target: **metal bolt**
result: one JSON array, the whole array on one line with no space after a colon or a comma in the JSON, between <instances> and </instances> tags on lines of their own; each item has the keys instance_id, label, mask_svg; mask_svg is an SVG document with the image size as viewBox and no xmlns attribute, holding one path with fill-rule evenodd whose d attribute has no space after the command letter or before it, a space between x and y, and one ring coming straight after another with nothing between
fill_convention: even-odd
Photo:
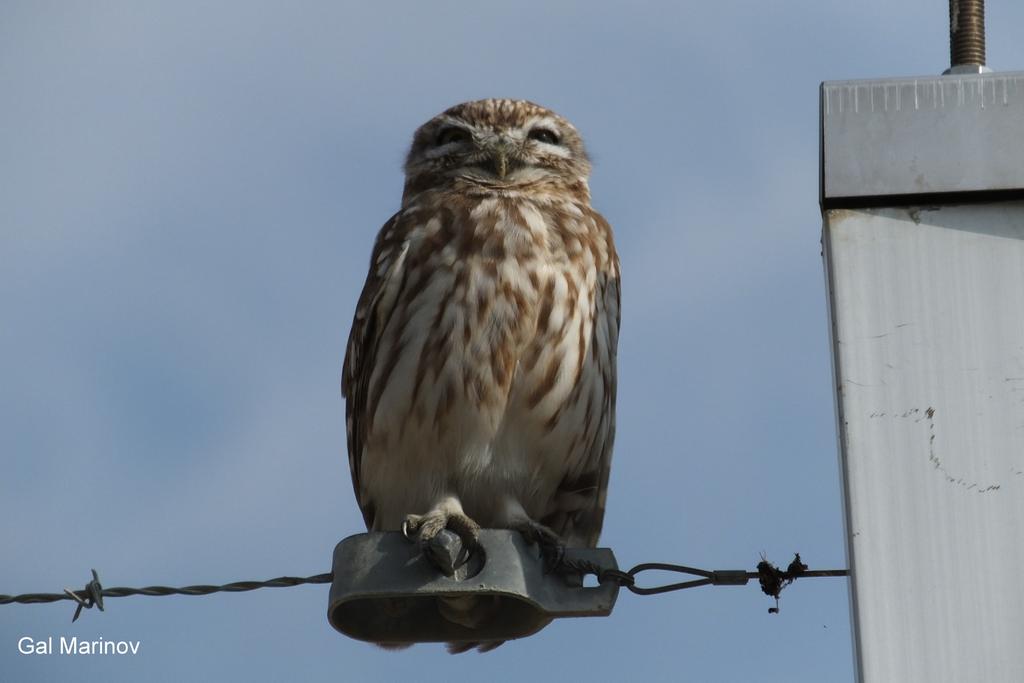
<instances>
[{"instance_id":1,"label":"metal bolt","mask_svg":"<svg viewBox=\"0 0 1024 683\"><path fill-rule=\"evenodd\" d=\"M951 71L956 72L957 67L964 66L982 67L986 61L984 10L984 0L949 0Z\"/></svg>"}]
</instances>

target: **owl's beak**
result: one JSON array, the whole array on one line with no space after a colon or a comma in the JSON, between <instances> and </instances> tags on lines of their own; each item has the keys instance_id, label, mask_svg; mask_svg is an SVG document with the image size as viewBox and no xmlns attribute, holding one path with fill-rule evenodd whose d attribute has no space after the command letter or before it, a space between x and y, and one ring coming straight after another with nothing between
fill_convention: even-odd
<instances>
[{"instance_id":1,"label":"owl's beak","mask_svg":"<svg viewBox=\"0 0 1024 683\"><path fill-rule=\"evenodd\" d=\"M504 180L515 164L513 154L514 150L514 146L512 142L505 140L499 140L490 148L489 153L491 170L499 179Z\"/></svg>"},{"instance_id":2,"label":"owl's beak","mask_svg":"<svg viewBox=\"0 0 1024 683\"><path fill-rule=\"evenodd\" d=\"M508 170L508 155L504 148L496 151L493 158L496 175L501 179L506 177Z\"/></svg>"}]
</instances>

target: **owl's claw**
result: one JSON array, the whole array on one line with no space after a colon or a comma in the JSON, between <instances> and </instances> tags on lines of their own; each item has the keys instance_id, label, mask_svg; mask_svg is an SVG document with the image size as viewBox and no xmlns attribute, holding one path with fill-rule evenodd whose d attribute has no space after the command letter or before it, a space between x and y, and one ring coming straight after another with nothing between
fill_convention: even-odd
<instances>
[{"instance_id":1,"label":"owl's claw","mask_svg":"<svg viewBox=\"0 0 1024 683\"><path fill-rule=\"evenodd\" d=\"M453 575L455 571L467 563L473 554L482 550L479 540L480 527L477 523L462 512L449 509L436 509L425 515L407 515L402 525L403 534L409 539L418 541L423 552L442 572L449 576Z\"/></svg>"},{"instance_id":2,"label":"owl's claw","mask_svg":"<svg viewBox=\"0 0 1024 683\"><path fill-rule=\"evenodd\" d=\"M513 528L521 533L527 542L537 544L547 567L550 571L561 562L565 547L563 540L553 530L546 526L530 519L513 524Z\"/></svg>"}]
</instances>

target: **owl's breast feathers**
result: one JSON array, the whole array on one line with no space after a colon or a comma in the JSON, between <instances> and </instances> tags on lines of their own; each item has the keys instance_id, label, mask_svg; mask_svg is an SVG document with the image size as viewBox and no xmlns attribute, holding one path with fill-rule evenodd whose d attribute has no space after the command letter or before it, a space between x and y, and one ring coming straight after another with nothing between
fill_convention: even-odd
<instances>
[{"instance_id":1,"label":"owl's breast feathers","mask_svg":"<svg viewBox=\"0 0 1024 683\"><path fill-rule=\"evenodd\" d=\"M614 429L615 366L619 313L619 270L610 228L583 197L472 195L448 190L421 193L385 225L377 239L367 283L358 307L346 357L342 388L347 400L350 457L356 493L369 526L379 529L397 528L402 515L452 487L463 500L468 514L484 525L501 526L493 500L512 494L531 517L592 546L600 529Z\"/></svg>"}]
</instances>

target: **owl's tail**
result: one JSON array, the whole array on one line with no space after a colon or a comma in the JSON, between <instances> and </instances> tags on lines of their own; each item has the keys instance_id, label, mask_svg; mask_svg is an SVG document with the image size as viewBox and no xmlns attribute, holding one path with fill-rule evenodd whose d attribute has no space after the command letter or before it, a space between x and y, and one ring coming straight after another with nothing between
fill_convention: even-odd
<instances>
[{"instance_id":1,"label":"owl's tail","mask_svg":"<svg viewBox=\"0 0 1024 683\"><path fill-rule=\"evenodd\" d=\"M437 602L438 611L443 618L451 622L470 629L476 629L491 620L497 615L500 605L500 598L496 596L458 596L456 597L438 597ZM475 648L482 652L487 652L501 645L505 641L494 641L482 642L468 641L466 642L451 642L447 644L448 653L455 654L466 652Z\"/></svg>"}]
</instances>

